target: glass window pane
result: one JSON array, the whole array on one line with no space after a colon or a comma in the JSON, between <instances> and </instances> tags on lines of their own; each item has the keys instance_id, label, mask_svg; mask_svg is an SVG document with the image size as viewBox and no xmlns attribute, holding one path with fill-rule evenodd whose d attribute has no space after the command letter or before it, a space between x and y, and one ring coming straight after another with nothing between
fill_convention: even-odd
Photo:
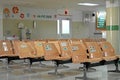
<instances>
[{"instance_id":1,"label":"glass window pane","mask_svg":"<svg viewBox=\"0 0 120 80\"><path fill-rule=\"evenodd\" d=\"M59 27L60 23L60 20L57 20L57 34L60 34L60 25Z\"/></svg>"},{"instance_id":2,"label":"glass window pane","mask_svg":"<svg viewBox=\"0 0 120 80\"><path fill-rule=\"evenodd\" d=\"M70 32L70 24L69 20L62 20L62 34L69 34Z\"/></svg>"}]
</instances>

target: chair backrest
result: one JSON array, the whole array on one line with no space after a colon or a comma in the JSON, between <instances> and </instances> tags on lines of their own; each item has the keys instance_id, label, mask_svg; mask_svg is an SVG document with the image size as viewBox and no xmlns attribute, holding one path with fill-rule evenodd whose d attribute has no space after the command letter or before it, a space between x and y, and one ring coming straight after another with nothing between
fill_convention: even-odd
<instances>
[{"instance_id":1,"label":"chair backrest","mask_svg":"<svg viewBox=\"0 0 120 80\"><path fill-rule=\"evenodd\" d=\"M60 45L59 44L59 40L48 40L48 43L53 43L56 47L59 53L60 54L61 54Z\"/></svg>"},{"instance_id":2,"label":"chair backrest","mask_svg":"<svg viewBox=\"0 0 120 80\"><path fill-rule=\"evenodd\" d=\"M106 41L101 41L103 42L99 42L99 44L103 52L105 57L108 56L115 56L116 55L115 52L114 48L112 47L111 43L110 43Z\"/></svg>"},{"instance_id":3,"label":"chair backrest","mask_svg":"<svg viewBox=\"0 0 120 80\"><path fill-rule=\"evenodd\" d=\"M13 49L14 55L15 53L18 57L19 56L17 43L21 40L12 40Z\"/></svg>"},{"instance_id":4,"label":"chair backrest","mask_svg":"<svg viewBox=\"0 0 120 80\"><path fill-rule=\"evenodd\" d=\"M94 41L90 38L86 38L82 39L84 42L90 42Z\"/></svg>"},{"instance_id":5,"label":"chair backrest","mask_svg":"<svg viewBox=\"0 0 120 80\"><path fill-rule=\"evenodd\" d=\"M103 55L102 51L101 51L99 46L98 46L97 42L85 42L86 46L88 50L89 58L102 58L103 56Z\"/></svg>"},{"instance_id":6,"label":"chair backrest","mask_svg":"<svg viewBox=\"0 0 120 80\"><path fill-rule=\"evenodd\" d=\"M38 58L37 51L37 49L36 48L33 40L29 40L25 41L27 45L30 50L29 58Z\"/></svg>"},{"instance_id":7,"label":"chair backrest","mask_svg":"<svg viewBox=\"0 0 120 80\"><path fill-rule=\"evenodd\" d=\"M15 41L13 42L14 44L12 45L16 46L14 48L15 53L16 51L17 53L18 54L20 58L30 58L32 53L34 53L33 49L30 45L29 47L30 43L29 45L26 41Z\"/></svg>"},{"instance_id":8,"label":"chair backrest","mask_svg":"<svg viewBox=\"0 0 120 80\"><path fill-rule=\"evenodd\" d=\"M82 47L83 48L87 50L86 46L85 45L83 40L81 39L71 39L70 42L72 44L80 44Z\"/></svg>"},{"instance_id":9,"label":"chair backrest","mask_svg":"<svg viewBox=\"0 0 120 80\"><path fill-rule=\"evenodd\" d=\"M86 50L83 46L83 45L79 43L79 44L72 43L71 45L71 49L72 59L73 63L81 63L79 62L83 63L81 62L87 62L88 58L87 59L87 54Z\"/></svg>"},{"instance_id":10,"label":"chair backrest","mask_svg":"<svg viewBox=\"0 0 120 80\"><path fill-rule=\"evenodd\" d=\"M1 58L3 56L16 56L13 51L13 47L11 41L7 40L0 40L0 54Z\"/></svg>"},{"instance_id":11,"label":"chair backrest","mask_svg":"<svg viewBox=\"0 0 120 80\"><path fill-rule=\"evenodd\" d=\"M68 40L59 40L59 43L61 52L61 56L62 56L66 57L71 58L72 54L71 56L70 44Z\"/></svg>"},{"instance_id":12,"label":"chair backrest","mask_svg":"<svg viewBox=\"0 0 120 80\"><path fill-rule=\"evenodd\" d=\"M37 41L32 41L33 44L35 48L36 52L36 57L44 57L44 53L43 44L47 42L44 40L35 40Z\"/></svg>"},{"instance_id":13,"label":"chair backrest","mask_svg":"<svg viewBox=\"0 0 120 80\"><path fill-rule=\"evenodd\" d=\"M53 43L44 43L44 52L45 52L44 56L45 60L53 60L53 58L58 57L59 57L59 53L56 47Z\"/></svg>"},{"instance_id":14,"label":"chair backrest","mask_svg":"<svg viewBox=\"0 0 120 80\"><path fill-rule=\"evenodd\" d=\"M106 41L106 39L102 38L98 39L99 43L100 42Z\"/></svg>"},{"instance_id":15,"label":"chair backrest","mask_svg":"<svg viewBox=\"0 0 120 80\"><path fill-rule=\"evenodd\" d=\"M70 44L79 44L80 43L80 39L70 39Z\"/></svg>"}]
</instances>

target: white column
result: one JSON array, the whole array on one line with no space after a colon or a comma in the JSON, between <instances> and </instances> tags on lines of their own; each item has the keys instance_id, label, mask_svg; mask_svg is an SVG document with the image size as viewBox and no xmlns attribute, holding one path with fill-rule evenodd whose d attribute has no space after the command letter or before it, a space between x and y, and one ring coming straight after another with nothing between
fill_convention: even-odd
<instances>
[{"instance_id":1,"label":"white column","mask_svg":"<svg viewBox=\"0 0 120 80\"><path fill-rule=\"evenodd\" d=\"M118 12L119 16L119 20L118 18L119 22L119 28L120 26L120 0L118 0L119 6L119 14ZM120 52L120 34L119 36L119 54ZM119 34L120 32L120 27L119 29Z\"/></svg>"},{"instance_id":2,"label":"white column","mask_svg":"<svg viewBox=\"0 0 120 80\"><path fill-rule=\"evenodd\" d=\"M107 39L110 43L111 41L111 43L115 49L116 53L120 52L119 51L119 41L120 43L119 36L119 28L120 30L119 26L120 28L119 23L119 16L120 18L119 9L119 2L118 4L119 0L107 0L106 3L106 9L107 13L106 20L106 26L107 32L106 30L107 34Z\"/></svg>"}]
</instances>

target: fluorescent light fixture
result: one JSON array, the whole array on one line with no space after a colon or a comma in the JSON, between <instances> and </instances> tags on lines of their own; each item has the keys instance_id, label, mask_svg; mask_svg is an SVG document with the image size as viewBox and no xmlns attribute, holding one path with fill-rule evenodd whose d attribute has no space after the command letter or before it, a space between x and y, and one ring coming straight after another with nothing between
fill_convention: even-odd
<instances>
[{"instance_id":1,"label":"fluorescent light fixture","mask_svg":"<svg viewBox=\"0 0 120 80\"><path fill-rule=\"evenodd\" d=\"M100 4L88 3L78 3L78 5L89 6L96 6Z\"/></svg>"}]
</instances>

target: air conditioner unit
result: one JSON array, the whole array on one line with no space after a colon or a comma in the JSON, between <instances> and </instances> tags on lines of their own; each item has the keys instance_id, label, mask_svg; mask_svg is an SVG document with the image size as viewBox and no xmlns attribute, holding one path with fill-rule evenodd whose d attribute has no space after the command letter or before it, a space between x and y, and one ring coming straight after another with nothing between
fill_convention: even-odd
<instances>
[{"instance_id":1,"label":"air conditioner unit","mask_svg":"<svg viewBox=\"0 0 120 80\"><path fill-rule=\"evenodd\" d=\"M84 23L95 22L95 14L96 16L95 12L89 11L83 11L83 21Z\"/></svg>"}]
</instances>

